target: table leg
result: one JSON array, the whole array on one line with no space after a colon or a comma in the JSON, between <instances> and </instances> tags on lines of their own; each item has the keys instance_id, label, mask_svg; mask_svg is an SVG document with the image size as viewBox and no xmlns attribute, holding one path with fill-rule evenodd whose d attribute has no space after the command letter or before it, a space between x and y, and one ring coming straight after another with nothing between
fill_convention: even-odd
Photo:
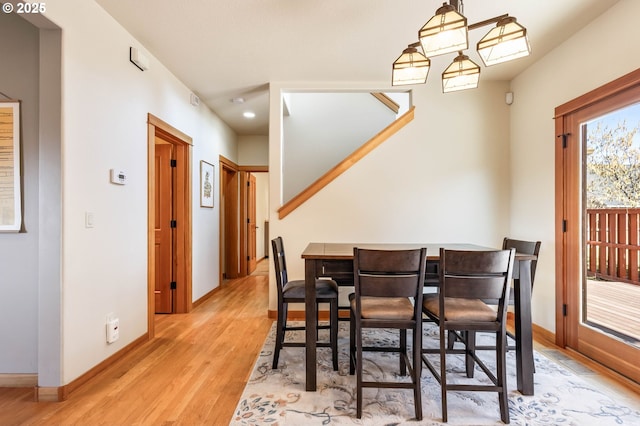
<instances>
[{"instance_id":1,"label":"table leg","mask_svg":"<svg viewBox=\"0 0 640 426\"><path fill-rule=\"evenodd\" d=\"M311 259L305 259L305 328L306 350L306 391L316 391L316 345L317 307L315 290L316 270L316 262Z\"/></svg>"},{"instance_id":2,"label":"table leg","mask_svg":"<svg viewBox=\"0 0 640 426\"><path fill-rule=\"evenodd\" d=\"M521 394L526 395L534 395L534 368L533 349L532 326L531 303L531 260L520 260L518 267L518 277L514 279L515 303L516 358L517 387Z\"/></svg>"}]
</instances>

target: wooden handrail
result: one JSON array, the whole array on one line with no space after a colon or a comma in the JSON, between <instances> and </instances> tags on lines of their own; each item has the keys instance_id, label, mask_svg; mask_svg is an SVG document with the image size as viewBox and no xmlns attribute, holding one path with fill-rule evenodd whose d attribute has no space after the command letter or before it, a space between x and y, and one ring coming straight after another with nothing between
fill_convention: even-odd
<instances>
[{"instance_id":1,"label":"wooden handrail","mask_svg":"<svg viewBox=\"0 0 640 426\"><path fill-rule=\"evenodd\" d=\"M318 192L374 149L393 135L407 124L413 120L415 107L411 107L408 111L357 149L347 157L293 198L278 209L279 219L282 219Z\"/></svg>"},{"instance_id":2,"label":"wooden handrail","mask_svg":"<svg viewBox=\"0 0 640 426\"><path fill-rule=\"evenodd\" d=\"M371 95L377 99L383 104L396 114L398 114L400 107L401 106L397 103L395 101L385 94L380 92L371 92Z\"/></svg>"}]
</instances>

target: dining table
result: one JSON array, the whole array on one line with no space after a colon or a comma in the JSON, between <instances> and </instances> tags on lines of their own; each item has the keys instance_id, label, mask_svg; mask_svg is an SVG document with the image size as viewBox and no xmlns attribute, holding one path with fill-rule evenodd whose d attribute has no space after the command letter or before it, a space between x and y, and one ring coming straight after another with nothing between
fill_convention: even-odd
<instances>
[{"instance_id":1,"label":"dining table","mask_svg":"<svg viewBox=\"0 0 640 426\"><path fill-rule=\"evenodd\" d=\"M427 286L437 286L437 266L439 262L440 248L451 250L497 250L496 248L464 243L348 243L310 242L301 255L305 265L305 348L306 391L317 391L317 374L316 367L317 359L316 346L317 306L315 292L315 283L317 278L330 278L344 284L353 282L353 247L368 249L397 250L427 247L427 275L432 277L424 281ZM516 253L513 271L514 290L514 316L517 389L523 395L534 395L534 365L531 308L531 261L536 259L535 255Z\"/></svg>"}]
</instances>

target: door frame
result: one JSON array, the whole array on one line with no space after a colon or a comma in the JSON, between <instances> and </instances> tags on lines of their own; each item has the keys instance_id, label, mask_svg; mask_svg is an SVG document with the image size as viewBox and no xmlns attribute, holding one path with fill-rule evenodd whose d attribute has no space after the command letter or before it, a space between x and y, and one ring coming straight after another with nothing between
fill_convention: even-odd
<instances>
[{"instance_id":1,"label":"door frame","mask_svg":"<svg viewBox=\"0 0 640 426\"><path fill-rule=\"evenodd\" d=\"M155 224L155 139L158 137L174 145L177 164L175 172L176 184L174 220L176 220L175 241L175 249L173 254L177 286L175 292L175 313L185 313L190 311L192 307L192 211L191 203L192 197L191 173L192 167L192 138L155 116L149 113L147 117L148 135L148 169L147 173L148 193L148 217L147 221L148 243L148 326L149 338L153 338L155 334Z\"/></svg>"},{"instance_id":2,"label":"door frame","mask_svg":"<svg viewBox=\"0 0 640 426\"><path fill-rule=\"evenodd\" d=\"M247 227L247 195L245 190L239 190L246 188L248 181L248 173L269 172L268 166L252 165L245 165L241 166L221 155L219 157L220 174L219 179L221 183L221 196L226 189L224 186L225 179L223 174L229 172L234 173L238 184L237 190L232 194L227 194L225 202L225 214L220 214L220 228L221 232L220 243L220 280L221 286L223 281L224 262L228 255L232 255L231 260L237 259L238 270L233 273L238 275L226 278L235 278L242 277L247 275L248 265L246 260L247 256L247 240L248 236ZM225 245L223 239L229 237L230 234L234 244L238 244L234 248L234 253L225 253Z\"/></svg>"},{"instance_id":3,"label":"door frame","mask_svg":"<svg viewBox=\"0 0 640 426\"><path fill-rule=\"evenodd\" d=\"M582 284L584 267L580 255L584 239L582 210L583 190L575 190L582 187L582 142L579 133L575 131L580 121L580 115L589 112L588 108L596 106L604 110L618 104L626 99L637 99L640 88L640 68L560 106L555 109L555 123L556 139L555 143L556 241L556 344L562 347L569 346L621 373L636 380L640 377L640 367L624 361L631 353L630 348L619 345L603 334L579 328L582 298L579 293ZM590 342L580 338L580 332L589 335ZM608 347L607 352L598 348L603 346Z\"/></svg>"}]
</instances>

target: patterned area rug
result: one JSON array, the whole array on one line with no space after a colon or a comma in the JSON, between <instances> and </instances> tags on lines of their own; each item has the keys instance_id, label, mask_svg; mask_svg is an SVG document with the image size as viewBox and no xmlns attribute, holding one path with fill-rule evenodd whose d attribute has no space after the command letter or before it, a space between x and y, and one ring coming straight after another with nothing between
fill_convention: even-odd
<instances>
[{"instance_id":1,"label":"patterned area rug","mask_svg":"<svg viewBox=\"0 0 640 426\"><path fill-rule=\"evenodd\" d=\"M271 370L275 331L275 325L267 339L231 421L231 425L318 425L341 424L376 425L488 425L501 424L496 392L448 392L448 423L441 423L440 388L430 372L424 367L422 377L423 421L415 421L412 390L363 389L363 418L355 418L355 376L348 375L348 322L341 322L339 336L339 372L332 371L330 349L324 348L318 349L318 392L305 392L304 348L286 348L281 351L279 369ZM535 352L535 396L523 396L516 389L514 350L507 353L510 421L515 425L640 425L640 398L629 397L621 398L588 382L564 367L539 353ZM365 353L365 376L397 381L398 361L397 354ZM461 381L476 380L480 382L488 380L477 366L474 380L465 378L463 356L451 355L447 359L449 379L458 377ZM424 344L436 346L438 335L437 327L424 325ZM396 341L397 331L383 330L367 335L371 340ZM492 351L483 351L482 357L492 369L495 365L495 357ZM478 344L490 343L491 336L483 335L478 340ZM291 336L292 340L303 340L303 331Z\"/></svg>"}]
</instances>

